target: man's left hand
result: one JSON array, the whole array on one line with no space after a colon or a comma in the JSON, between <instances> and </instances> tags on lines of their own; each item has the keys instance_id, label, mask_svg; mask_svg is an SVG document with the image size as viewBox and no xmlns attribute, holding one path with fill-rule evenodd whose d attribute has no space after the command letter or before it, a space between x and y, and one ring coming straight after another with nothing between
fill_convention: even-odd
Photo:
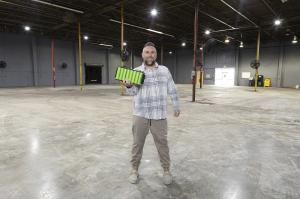
<instances>
[{"instance_id":1,"label":"man's left hand","mask_svg":"<svg viewBox=\"0 0 300 199\"><path fill-rule=\"evenodd\" d=\"M180 113L180 110L175 110L174 112L174 116L177 117L179 117Z\"/></svg>"}]
</instances>

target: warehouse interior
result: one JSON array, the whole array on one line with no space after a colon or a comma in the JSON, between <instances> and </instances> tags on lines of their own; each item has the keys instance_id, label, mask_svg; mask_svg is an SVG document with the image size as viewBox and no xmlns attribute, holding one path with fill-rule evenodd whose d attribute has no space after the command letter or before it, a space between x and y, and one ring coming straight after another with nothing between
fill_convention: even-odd
<instances>
[{"instance_id":1,"label":"warehouse interior","mask_svg":"<svg viewBox=\"0 0 300 199\"><path fill-rule=\"evenodd\" d=\"M0 191L4 198L72 199L79 198L149 198L262 199L266 198L283 199L296 199L300 198L300 127L300 45L298 41L300 33L300 2L296 0L161 0L154 1L120 0L0 0ZM157 49L157 62L168 68L176 84L180 99L181 114L177 119L173 116L171 100L168 109L168 133L171 161L171 170L175 182L167 186L162 183L162 173L155 145L151 136L147 137L140 169L140 182L134 186L127 181L130 170L130 158L132 142L132 96L127 95L115 76L118 67L135 68L142 64L141 53L145 42L154 42Z\"/></svg>"}]
</instances>

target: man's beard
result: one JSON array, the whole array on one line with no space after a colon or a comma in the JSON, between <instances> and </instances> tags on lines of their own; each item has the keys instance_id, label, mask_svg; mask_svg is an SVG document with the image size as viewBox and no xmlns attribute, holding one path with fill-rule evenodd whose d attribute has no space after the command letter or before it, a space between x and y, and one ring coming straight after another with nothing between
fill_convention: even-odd
<instances>
[{"instance_id":1,"label":"man's beard","mask_svg":"<svg viewBox=\"0 0 300 199\"><path fill-rule=\"evenodd\" d=\"M155 60L144 60L144 62L147 66L151 66L155 65Z\"/></svg>"}]
</instances>

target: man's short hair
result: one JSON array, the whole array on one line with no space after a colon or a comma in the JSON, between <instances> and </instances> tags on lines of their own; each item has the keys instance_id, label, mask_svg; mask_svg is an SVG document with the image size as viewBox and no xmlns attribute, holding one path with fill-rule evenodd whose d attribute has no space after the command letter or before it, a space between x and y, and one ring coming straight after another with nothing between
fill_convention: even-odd
<instances>
[{"instance_id":1,"label":"man's short hair","mask_svg":"<svg viewBox=\"0 0 300 199\"><path fill-rule=\"evenodd\" d=\"M154 47L155 49L155 44L152 42L147 42L144 46L144 48L148 46Z\"/></svg>"}]
</instances>

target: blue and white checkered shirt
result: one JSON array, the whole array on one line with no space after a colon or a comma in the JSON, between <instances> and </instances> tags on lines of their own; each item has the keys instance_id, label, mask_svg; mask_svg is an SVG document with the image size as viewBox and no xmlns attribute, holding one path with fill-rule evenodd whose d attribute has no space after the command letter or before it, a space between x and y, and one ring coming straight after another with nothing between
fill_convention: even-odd
<instances>
[{"instance_id":1,"label":"blue and white checkered shirt","mask_svg":"<svg viewBox=\"0 0 300 199\"><path fill-rule=\"evenodd\" d=\"M133 111L133 115L143 117L149 119L153 119L157 120L161 119L165 119L167 115L168 94L171 98L174 110L179 110L179 100L176 87L171 74L168 68L162 65L159 65L156 63L153 69L145 68L144 64L134 69L135 70L143 71L145 74L145 78L144 83L140 86L134 86L126 89L128 94L134 96Z\"/></svg>"}]
</instances>

